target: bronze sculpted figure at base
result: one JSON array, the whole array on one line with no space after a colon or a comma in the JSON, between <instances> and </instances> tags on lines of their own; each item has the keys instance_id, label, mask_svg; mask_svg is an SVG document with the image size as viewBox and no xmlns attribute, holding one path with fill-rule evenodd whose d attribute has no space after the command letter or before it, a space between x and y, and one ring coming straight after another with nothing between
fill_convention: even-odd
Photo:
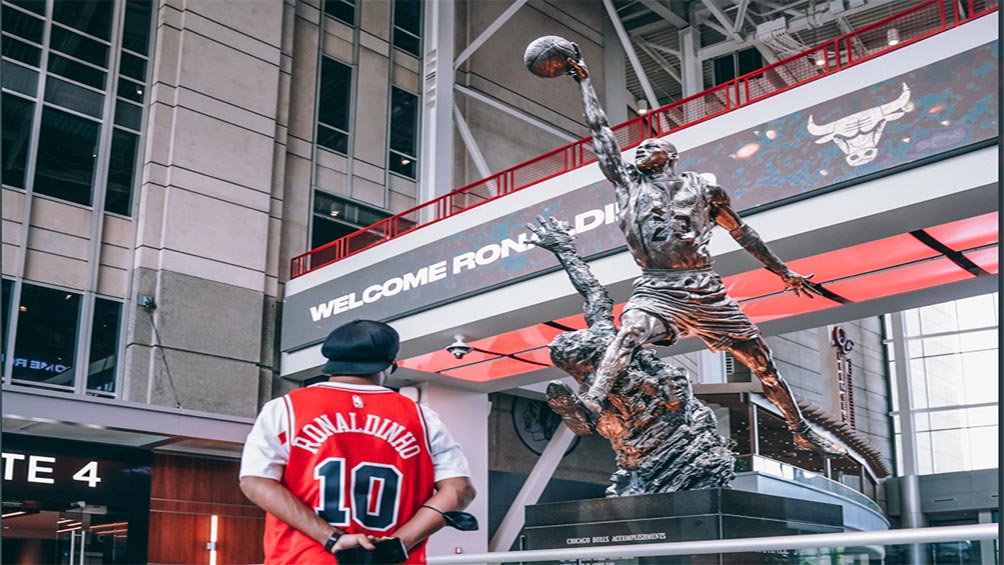
<instances>
[{"instance_id":1,"label":"bronze sculpted figure at base","mask_svg":"<svg viewBox=\"0 0 1004 565\"><path fill-rule=\"evenodd\" d=\"M685 370L662 363L651 349L640 349L631 356L623 376L610 388L607 407L595 420L578 407L575 393L559 381L552 382L547 389L548 403L576 435L586 435L595 431L609 440L616 454L617 469L606 492L608 496L647 494L728 486L734 477L734 458L728 440L719 434L714 413L693 395L690 380ZM554 253L568 274L574 287L585 298L584 311L588 329L560 334L550 344L551 357L556 366L573 376L584 391L594 383L594 374L605 352L617 336L612 299L577 253L572 233L568 225L551 218L539 218L539 226L527 226L536 236L535 244Z\"/></svg>"},{"instance_id":2,"label":"bronze sculpted figure at base","mask_svg":"<svg viewBox=\"0 0 1004 565\"><path fill-rule=\"evenodd\" d=\"M586 121L593 135L594 148L601 171L614 186L620 226L632 256L643 271L620 318L621 328L608 346L589 389L573 400L588 421L597 422L612 390L641 346L656 341L675 343L683 334L697 336L714 351L727 350L759 377L766 397L782 411L798 449L816 451L827 456L845 456L847 450L817 433L803 417L785 380L779 374L770 350L759 331L726 293L720 277L713 269L708 246L714 226L721 226L744 248L784 281L789 290L812 299L813 286L806 277L791 271L731 207L729 198L712 173L676 172L679 155L674 145L663 139L647 139L637 147L633 164L625 160L589 79L587 66L575 44L571 44L575 57L566 57L567 69L579 85L584 105Z\"/></svg>"}]
</instances>

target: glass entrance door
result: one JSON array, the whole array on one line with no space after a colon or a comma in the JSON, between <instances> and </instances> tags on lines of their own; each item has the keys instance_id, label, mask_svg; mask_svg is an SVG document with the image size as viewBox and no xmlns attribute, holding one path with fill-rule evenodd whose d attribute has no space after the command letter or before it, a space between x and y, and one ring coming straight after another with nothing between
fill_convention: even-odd
<instances>
[{"instance_id":1,"label":"glass entrance door","mask_svg":"<svg viewBox=\"0 0 1004 565\"><path fill-rule=\"evenodd\" d=\"M63 565L96 565L126 563L126 550L128 519L124 512L116 512L104 507L75 502L57 509L17 508L4 507L3 516L3 552L1 563L13 565L47 563Z\"/></svg>"}]
</instances>

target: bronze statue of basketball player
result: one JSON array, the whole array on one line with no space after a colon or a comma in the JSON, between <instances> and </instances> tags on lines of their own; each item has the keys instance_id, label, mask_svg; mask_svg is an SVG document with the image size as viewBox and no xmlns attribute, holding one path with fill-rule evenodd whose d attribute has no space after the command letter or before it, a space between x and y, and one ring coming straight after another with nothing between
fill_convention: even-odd
<instances>
[{"instance_id":1,"label":"bronze statue of basketball player","mask_svg":"<svg viewBox=\"0 0 1004 565\"><path fill-rule=\"evenodd\" d=\"M770 349L755 326L726 293L719 275L713 271L708 245L715 224L725 229L738 243L784 281L787 289L810 298L814 290L808 278L791 271L766 245L757 233L731 208L730 199L711 173L677 172L675 168L679 155L674 145L660 138L644 140L636 149L634 164L625 161L592 85L582 56L568 59L569 73L578 82L600 169L614 186L620 225L633 258L643 271L621 316L621 328L605 352L590 389L577 400L595 420L613 385L622 375L635 349L653 341L675 342L683 335L697 336L714 351L727 350L759 377L766 397L781 410L800 450L815 451L828 456L845 456L847 450L815 432L804 419L789 388L774 363Z\"/></svg>"}]
</instances>

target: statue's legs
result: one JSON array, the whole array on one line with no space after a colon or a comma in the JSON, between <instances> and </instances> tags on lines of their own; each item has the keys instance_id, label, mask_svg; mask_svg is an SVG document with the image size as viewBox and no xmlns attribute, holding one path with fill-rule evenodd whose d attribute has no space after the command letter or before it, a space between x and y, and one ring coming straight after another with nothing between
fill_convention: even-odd
<instances>
[{"instance_id":1,"label":"statue's legs","mask_svg":"<svg viewBox=\"0 0 1004 565\"><path fill-rule=\"evenodd\" d=\"M785 380L780 375L775 365L769 348L761 336L734 344L728 349L735 357L748 367L761 381L765 395L780 410L793 434L796 445L800 450L815 451L828 456L839 457L848 454L844 448L817 434L804 419Z\"/></svg>"},{"instance_id":2,"label":"statue's legs","mask_svg":"<svg viewBox=\"0 0 1004 565\"><path fill-rule=\"evenodd\" d=\"M617 335L607 348L603 358L596 372L595 380L588 390L580 399L582 404L595 416L599 416L604 401L612 388L623 374L636 348L650 342L659 340L675 342L678 334L675 328L668 327L658 318L642 310L631 309L624 311L621 317L621 327Z\"/></svg>"}]
</instances>

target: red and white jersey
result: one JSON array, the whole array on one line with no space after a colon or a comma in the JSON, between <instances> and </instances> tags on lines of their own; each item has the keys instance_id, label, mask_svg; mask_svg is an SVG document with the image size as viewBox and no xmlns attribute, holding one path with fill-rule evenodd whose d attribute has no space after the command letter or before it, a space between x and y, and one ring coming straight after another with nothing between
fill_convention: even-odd
<instances>
[{"instance_id":1,"label":"red and white jersey","mask_svg":"<svg viewBox=\"0 0 1004 565\"><path fill-rule=\"evenodd\" d=\"M350 533L366 533L379 537L392 535L431 497L436 480L469 475L466 459L434 412L385 387L325 382L294 391L265 405L248 437L242 459L241 476L260 476L278 480L329 523ZM334 563L334 557L313 540L268 513L264 541L266 563ZM425 563L425 542L411 550L408 563Z\"/></svg>"}]
</instances>

